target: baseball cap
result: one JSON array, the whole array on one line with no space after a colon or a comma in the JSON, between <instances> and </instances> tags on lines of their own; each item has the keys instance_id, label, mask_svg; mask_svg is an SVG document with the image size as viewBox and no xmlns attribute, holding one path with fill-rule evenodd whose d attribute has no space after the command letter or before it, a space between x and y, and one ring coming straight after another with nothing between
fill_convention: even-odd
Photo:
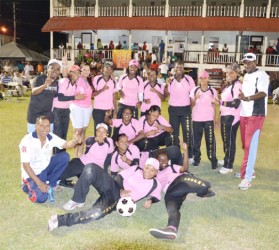
<instances>
[{"instance_id":1,"label":"baseball cap","mask_svg":"<svg viewBox=\"0 0 279 250\"><path fill-rule=\"evenodd\" d=\"M134 59L132 59L131 61L130 59L129 66L136 66L138 69L138 61Z\"/></svg>"},{"instance_id":2,"label":"baseball cap","mask_svg":"<svg viewBox=\"0 0 279 250\"><path fill-rule=\"evenodd\" d=\"M256 59L256 55L253 53L246 53L243 58L242 61L255 61Z\"/></svg>"},{"instance_id":3,"label":"baseball cap","mask_svg":"<svg viewBox=\"0 0 279 250\"><path fill-rule=\"evenodd\" d=\"M113 70L113 62L107 61L104 63L104 67L111 67Z\"/></svg>"},{"instance_id":4,"label":"baseball cap","mask_svg":"<svg viewBox=\"0 0 279 250\"><path fill-rule=\"evenodd\" d=\"M77 65L72 65L70 69L70 71L72 71L81 70L79 66Z\"/></svg>"},{"instance_id":5,"label":"baseball cap","mask_svg":"<svg viewBox=\"0 0 279 250\"><path fill-rule=\"evenodd\" d=\"M154 158L148 158L145 163L145 165L149 165L153 166L156 170L159 170L159 165L160 165L158 160Z\"/></svg>"},{"instance_id":6,"label":"baseball cap","mask_svg":"<svg viewBox=\"0 0 279 250\"><path fill-rule=\"evenodd\" d=\"M103 127L104 129L108 130L108 126L104 123L100 123L96 126L96 130L99 128Z\"/></svg>"},{"instance_id":7,"label":"baseball cap","mask_svg":"<svg viewBox=\"0 0 279 250\"><path fill-rule=\"evenodd\" d=\"M51 64L55 64L55 63L59 65L61 69L62 65L62 61L60 61L56 59L52 59L50 60L49 61L47 66L49 67Z\"/></svg>"},{"instance_id":8,"label":"baseball cap","mask_svg":"<svg viewBox=\"0 0 279 250\"><path fill-rule=\"evenodd\" d=\"M209 78L209 75L207 71L203 71L198 74L198 78Z\"/></svg>"}]
</instances>

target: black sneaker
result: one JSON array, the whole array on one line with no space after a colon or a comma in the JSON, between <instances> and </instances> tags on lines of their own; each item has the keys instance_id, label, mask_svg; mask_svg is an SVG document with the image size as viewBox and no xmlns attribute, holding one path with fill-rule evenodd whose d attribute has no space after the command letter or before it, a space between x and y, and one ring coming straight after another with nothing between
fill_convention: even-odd
<instances>
[{"instance_id":1,"label":"black sneaker","mask_svg":"<svg viewBox=\"0 0 279 250\"><path fill-rule=\"evenodd\" d=\"M61 180L59 183L59 185L64 187L73 188L75 187L76 183L74 180Z\"/></svg>"},{"instance_id":2,"label":"black sneaker","mask_svg":"<svg viewBox=\"0 0 279 250\"><path fill-rule=\"evenodd\" d=\"M177 235L177 233L175 229L168 227L164 229L150 229L150 234L156 238L161 239L169 240L173 240L176 239Z\"/></svg>"},{"instance_id":3,"label":"black sneaker","mask_svg":"<svg viewBox=\"0 0 279 250\"><path fill-rule=\"evenodd\" d=\"M216 163L212 163L212 168L213 170L217 170L218 168L218 164Z\"/></svg>"},{"instance_id":4,"label":"black sneaker","mask_svg":"<svg viewBox=\"0 0 279 250\"><path fill-rule=\"evenodd\" d=\"M200 162L196 161L195 161L191 164L194 166L199 166Z\"/></svg>"}]
</instances>

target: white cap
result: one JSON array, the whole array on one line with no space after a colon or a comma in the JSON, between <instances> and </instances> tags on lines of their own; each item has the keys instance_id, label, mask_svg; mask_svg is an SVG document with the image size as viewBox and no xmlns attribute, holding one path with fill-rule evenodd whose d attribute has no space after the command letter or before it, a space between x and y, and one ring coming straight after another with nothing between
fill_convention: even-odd
<instances>
[{"instance_id":1,"label":"white cap","mask_svg":"<svg viewBox=\"0 0 279 250\"><path fill-rule=\"evenodd\" d=\"M159 167L160 165L158 160L154 158L148 158L145 163L145 165L149 165L153 166L156 170L159 170Z\"/></svg>"},{"instance_id":2,"label":"white cap","mask_svg":"<svg viewBox=\"0 0 279 250\"><path fill-rule=\"evenodd\" d=\"M243 58L242 61L255 61L256 59L256 55L253 53L246 53Z\"/></svg>"},{"instance_id":3,"label":"white cap","mask_svg":"<svg viewBox=\"0 0 279 250\"><path fill-rule=\"evenodd\" d=\"M60 61L56 59L52 59L50 60L49 61L47 66L49 67L51 64L55 64L55 63L59 65L61 69L62 65L62 61Z\"/></svg>"},{"instance_id":4,"label":"white cap","mask_svg":"<svg viewBox=\"0 0 279 250\"><path fill-rule=\"evenodd\" d=\"M103 127L104 129L108 130L108 126L104 123L100 123L96 126L96 130L99 128Z\"/></svg>"}]
</instances>

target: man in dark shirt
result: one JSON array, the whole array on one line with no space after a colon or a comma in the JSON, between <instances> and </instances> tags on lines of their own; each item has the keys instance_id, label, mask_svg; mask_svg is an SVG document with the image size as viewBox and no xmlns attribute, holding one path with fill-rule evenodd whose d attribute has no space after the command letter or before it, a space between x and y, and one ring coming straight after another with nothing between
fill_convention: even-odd
<instances>
[{"instance_id":1,"label":"man in dark shirt","mask_svg":"<svg viewBox=\"0 0 279 250\"><path fill-rule=\"evenodd\" d=\"M43 115L49 117L51 125L51 131L53 131L53 124L52 109L53 99L57 93L58 77L60 73L60 70L62 66L62 62L55 59L51 59L48 64L47 75L41 75L37 76L32 85L32 93L28 109L27 117L27 121L28 133L33 132L35 129L36 118Z\"/></svg>"}]
</instances>

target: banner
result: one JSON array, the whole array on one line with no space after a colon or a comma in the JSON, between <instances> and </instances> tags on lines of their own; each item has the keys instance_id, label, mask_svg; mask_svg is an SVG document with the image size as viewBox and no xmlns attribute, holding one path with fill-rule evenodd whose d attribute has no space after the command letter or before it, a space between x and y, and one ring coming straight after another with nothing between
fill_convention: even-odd
<instances>
[{"instance_id":1,"label":"banner","mask_svg":"<svg viewBox=\"0 0 279 250\"><path fill-rule=\"evenodd\" d=\"M112 50L112 58L115 70L116 69L120 69L120 68L124 69L128 67L129 62L131 59L132 51L130 50Z\"/></svg>"}]
</instances>

